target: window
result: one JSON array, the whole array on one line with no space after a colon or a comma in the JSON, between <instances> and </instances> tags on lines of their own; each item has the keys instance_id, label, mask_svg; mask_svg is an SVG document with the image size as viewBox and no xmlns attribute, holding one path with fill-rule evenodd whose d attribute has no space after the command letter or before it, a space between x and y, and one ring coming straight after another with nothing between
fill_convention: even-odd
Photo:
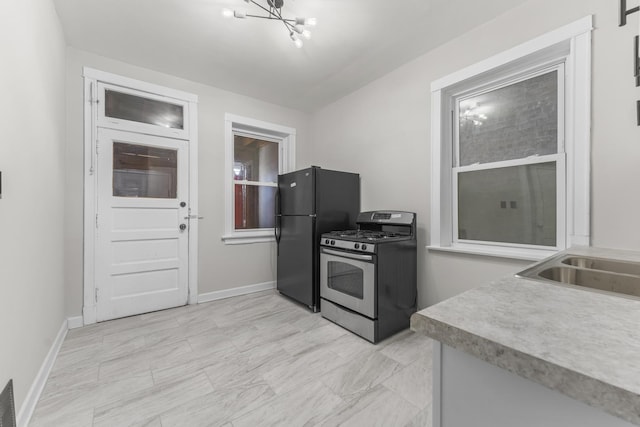
<instances>
[{"instance_id":1,"label":"window","mask_svg":"<svg viewBox=\"0 0 640 427\"><path fill-rule=\"evenodd\" d=\"M432 208L430 249L455 251L525 259L540 259L570 245L589 244L589 132L590 42L591 16L432 83Z\"/></svg>"},{"instance_id":2,"label":"window","mask_svg":"<svg viewBox=\"0 0 640 427\"><path fill-rule=\"evenodd\" d=\"M234 131L234 160L233 167L234 189L234 230L240 230L274 228L274 203L277 186L277 179L279 168L279 141L270 141L239 133Z\"/></svg>"},{"instance_id":3,"label":"window","mask_svg":"<svg viewBox=\"0 0 640 427\"><path fill-rule=\"evenodd\" d=\"M149 124L169 128L184 129L184 106L145 97L138 96L110 89L105 89L105 117L120 119Z\"/></svg>"},{"instance_id":4,"label":"window","mask_svg":"<svg viewBox=\"0 0 640 427\"><path fill-rule=\"evenodd\" d=\"M564 200L558 198L564 185L563 111L561 107L564 96L564 67L560 64L550 69L518 76L506 83L492 84L452 98L455 106L454 165L452 170L454 201L454 243L490 242L517 245L532 245L539 248L554 249L562 246Z\"/></svg>"},{"instance_id":5,"label":"window","mask_svg":"<svg viewBox=\"0 0 640 427\"><path fill-rule=\"evenodd\" d=\"M146 146L142 145L114 142L113 147L113 196L122 197L167 198L175 199L177 195L177 163L178 154L177 150Z\"/></svg>"},{"instance_id":6,"label":"window","mask_svg":"<svg viewBox=\"0 0 640 427\"><path fill-rule=\"evenodd\" d=\"M179 93L169 90L162 95L157 92L146 91L144 86L140 90L99 81L97 85L98 115L98 123L100 127L114 128L147 134L165 136L183 139L189 139L190 121L189 102L181 98Z\"/></svg>"},{"instance_id":7,"label":"window","mask_svg":"<svg viewBox=\"0 0 640 427\"><path fill-rule=\"evenodd\" d=\"M285 127L255 120L227 114L226 119L226 194L227 211L225 233L223 240L228 244L264 242L274 240L275 202L278 174L293 170L293 151L295 140L295 129Z\"/></svg>"}]
</instances>

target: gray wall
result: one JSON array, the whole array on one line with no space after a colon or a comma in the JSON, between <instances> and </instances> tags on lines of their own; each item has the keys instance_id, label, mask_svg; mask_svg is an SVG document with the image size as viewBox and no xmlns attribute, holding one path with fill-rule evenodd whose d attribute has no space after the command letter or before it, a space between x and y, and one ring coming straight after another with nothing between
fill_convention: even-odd
<instances>
[{"instance_id":1,"label":"gray wall","mask_svg":"<svg viewBox=\"0 0 640 427\"><path fill-rule=\"evenodd\" d=\"M442 345L442 367L434 366L434 369L441 369L441 427L471 426L476 427L564 427L570 426L591 427L633 427L631 423L549 388L479 359L462 351Z\"/></svg>"},{"instance_id":2,"label":"gray wall","mask_svg":"<svg viewBox=\"0 0 640 427\"><path fill-rule=\"evenodd\" d=\"M16 409L19 410L32 383L64 320L64 264L62 248L64 236L64 127L65 44L56 13L50 1L30 0L3 0L0 16L0 50L2 57L0 71L0 121L3 134L0 143L0 170L2 174L2 198L0 202L0 389L12 377L14 381Z\"/></svg>"},{"instance_id":3,"label":"gray wall","mask_svg":"<svg viewBox=\"0 0 640 427\"><path fill-rule=\"evenodd\" d=\"M300 168L310 165L309 118L307 114L229 92L74 49L67 47L67 126L68 132L66 156L67 168L65 202L67 209L65 220L66 234L65 249L66 313L70 316L81 316L83 301L82 253L83 247L83 91L82 68L86 66L108 72L196 94L199 98L198 108L199 144L199 192L200 214L205 218L200 221L199 238L199 294L271 281L275 280L275 251L273 243L263 243L244 245L225 245L221 240L224 230L225 219L224 156L225 147L224 134L224 114L230 113L297 129L296 144L296 166Z\"/></svg>"},{"instance_id":4,"label":"gray wall","mask_svg":"<svg viewBox=\"0 0 640 427\"><path fill-rule=\"evenodd\" d=\"M618 3L607 0L531 0L437 48L314 114L312 119L314 141L313 162L327 167L351 170L362 174L362 208L366 210L386 208L415 211L418 215L419 239L419 306L424 307L522 268L527 262L505 259L427 251L430 219L430 82L590 14L594 14L596 28L593 34L592 204L592 243L598 246L640 250L640 241L635 226L640 208L640 193L632 190L622 193L622 188L631 188L640 181L640 170L636 163L640 156L640 129L635 122L635 101L640 98L640 90L634 87L632 74L632 37L638 32L638 13L631 16L626 27L618 28Z\"/></svg>"}]
</instances>

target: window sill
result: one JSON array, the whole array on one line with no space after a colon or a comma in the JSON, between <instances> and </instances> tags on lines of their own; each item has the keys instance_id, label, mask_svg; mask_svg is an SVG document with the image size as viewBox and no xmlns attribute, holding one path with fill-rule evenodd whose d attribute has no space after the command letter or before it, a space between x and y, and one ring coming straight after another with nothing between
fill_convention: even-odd
<instances>
[{"instance_id":1,"label":"window sill","mask_svg":"<svg viewBox=\"0 0 640 427\"><path fill-rule=\"evenodd\" d=\"M449 252L493 257L506 258L518 260L533 261L539 261L555 254L560 250L538 249L515 248L493 247L478 247L471 245L456 245L454 246L427 246L426 248L430 251Z\"/></svg>"},{"instance_id":2,"label":"window sill","mask_svg":"<svg viewBox=\"0 0 640 427\"><path fill-rule=\"evenodd\" d=\"M222 241L227 245L249 244L258 243L263 243L274 242L275 238L272 232L268 234L263 233L249 234L227 234L222 236Z\"/></svg>"}]
</instances>

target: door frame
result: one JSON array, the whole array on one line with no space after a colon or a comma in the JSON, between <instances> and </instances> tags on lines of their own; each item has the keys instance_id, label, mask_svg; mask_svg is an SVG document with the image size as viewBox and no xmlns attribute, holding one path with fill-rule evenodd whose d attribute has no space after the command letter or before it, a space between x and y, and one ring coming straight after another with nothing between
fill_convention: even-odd
<instances>
[{"instance_id":1,"label":"door frame","mask_svg":"<svg viewBox=\"0 0 640 427\"><path fill-rule=\"evenodd\" d=\"M198 199L198 146L197 95L105 72L87 67L83 67L84 91L84 165L83 169L84 181L83 284L83 325L96 323L96 304L97 298L95 276L95 263L97 220L97 206L98 198L96 169L97 165L96 153L99 149L97 140L99 107L98 102L98 82L118 86L128 89L147 93L154 97L176 100L186 103L187 111L186 132L178 139L187 139L189 146L189 182L188 273L188 304L196 304L198 293L198 225L199 220ZM107 126L103 124L99 126L135 133L131 128L115 123ZM153 134L162 137L167 137L161 130L156 133L151 130L137 133Z\"/></svg>"}]
</instances>

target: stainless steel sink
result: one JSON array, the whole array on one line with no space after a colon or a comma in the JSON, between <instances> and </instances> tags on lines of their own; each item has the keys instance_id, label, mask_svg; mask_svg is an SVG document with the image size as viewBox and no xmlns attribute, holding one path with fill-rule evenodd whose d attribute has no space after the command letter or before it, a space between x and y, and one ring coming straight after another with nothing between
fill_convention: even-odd
<instances>
[{"instance_id":1,"label":"stainless steel sink","mask_svg":"<svg viewBox=\"0 0 640 427\"><path fill-rule=\"evenodd\" d=\"M562 263L577 267L590 269L607 271L615 273L630 274L640 276L640 264L636 263L605 259L580 256L568 256L562 260Z\"/></svg>"},{"instance_id":2,"label":"stainless steel sink","mask_svg":"<svg viewBox=\"0 0 640 427\"><path fill-rule=\"evenodd\" d=\"M517 274L516 276L576 287L580 289L611 293L621 296L640 298L640 263L635 263L609 259L564 254L537 264Z\"/></svg>"}]
</instances>

